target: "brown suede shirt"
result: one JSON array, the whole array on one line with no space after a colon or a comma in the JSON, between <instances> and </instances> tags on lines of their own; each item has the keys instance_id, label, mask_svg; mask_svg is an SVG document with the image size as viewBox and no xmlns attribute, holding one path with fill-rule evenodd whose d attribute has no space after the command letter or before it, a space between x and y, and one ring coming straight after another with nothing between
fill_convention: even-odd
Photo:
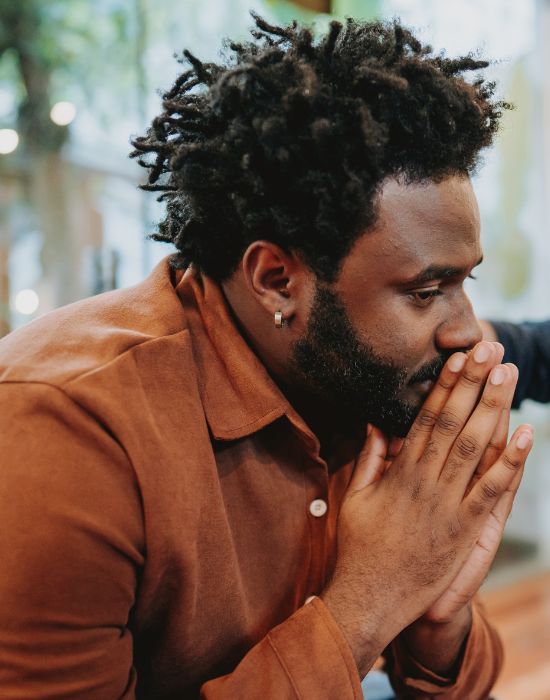
<instances>
[{"instance_id":1,"label":"brown suede shirt","mask_svg":"<svg viewBox=\"0 0 550 700\"><path fill-rule=\"evenodd\" d=\"M363 698L353 656L339 628L320 599L304 600L323 589L333 559L338 507L353 469L351 462L331 472L319 455L319 442L286 400L235 327L217 285L188 271L174 288L166 260L139 286L94 297L49 314L0 341L0 695L1 699L74 698L85 700L207 698L213 700L257 699L348 700ZM433 676L406 655L397 640L388 651L389 667L399 697L485 700L502 661L499 642L477 606L460 673L455 682Z\"/></svg>"}]
</instances>

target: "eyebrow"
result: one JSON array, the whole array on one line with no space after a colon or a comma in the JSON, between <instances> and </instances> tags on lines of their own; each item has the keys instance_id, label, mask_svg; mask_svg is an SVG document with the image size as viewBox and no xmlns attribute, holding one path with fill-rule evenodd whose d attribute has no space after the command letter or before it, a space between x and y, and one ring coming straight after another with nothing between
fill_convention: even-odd
<instances>
[{"instance_id":1,"label":"eyebrow","mask_svg":"<svg viewBox=\"0 0 550 700\"><path fill-rule=\"evenodd\" d=\"M476 263L471 268L455 267L432 265L425 268L418 274L404 282L405 285L418 285L427 283L436 279L445 279L463 275L470 269L474 268L481 264L483 260L483 254Z\"/></svg>"}]
</instances>

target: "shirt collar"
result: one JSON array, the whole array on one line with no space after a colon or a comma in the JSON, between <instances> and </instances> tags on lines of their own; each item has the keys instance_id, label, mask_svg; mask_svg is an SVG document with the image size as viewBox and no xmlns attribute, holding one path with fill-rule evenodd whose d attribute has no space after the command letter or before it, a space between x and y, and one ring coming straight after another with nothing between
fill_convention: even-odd
<instances>
[{"instance_id":1,"label":"shirt collar","mask_svg":"<svg viewBox=\"0 0 550 700\"><path fill-rule=\"evenodd\" d=\"M253 433L285 415L313 453L319 454L319 442L300 416L295 411L237 328L221 288L212 280L190 268L176 277L176 291L185 308L199 380L199 391L210 430L215 438L225 440L242 438Z\"/></svg>"}]
</instances>

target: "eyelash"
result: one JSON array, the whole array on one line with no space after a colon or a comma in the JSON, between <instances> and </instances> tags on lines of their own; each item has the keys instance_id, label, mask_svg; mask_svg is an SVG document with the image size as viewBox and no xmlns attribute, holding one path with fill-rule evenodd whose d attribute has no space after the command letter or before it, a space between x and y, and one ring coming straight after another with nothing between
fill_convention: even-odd
<instances>
[{"instance_id":1,"label":"eyelash","mask_svg":"<svg viewBox=\"0 0 550 700\"><path fill-rule=\"evenodd\" d=\"M442 294L442 292L439 288L432 290L428 290L416 292L410 292L410 295L416 302L419 306L428 306L432 299ZM470 274L467 278L474 280L478 279L474 275ZM419 296L421 295L426 295L423 297Z\"/></svg>"}]
</instances>

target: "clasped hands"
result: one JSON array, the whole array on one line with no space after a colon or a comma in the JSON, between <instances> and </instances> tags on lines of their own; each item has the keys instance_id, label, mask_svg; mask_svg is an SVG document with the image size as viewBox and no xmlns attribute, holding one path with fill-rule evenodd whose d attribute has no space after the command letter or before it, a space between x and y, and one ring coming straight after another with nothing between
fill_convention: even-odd
<instances>
[{"instance_id":1,"label":"clasped hands","mask_svg":"<svg viewBox=\"0 0 550 700\"><path fill-rule=\"evenodd\" d=\"M503 349L499 343L481 342L468 354L456 353L450 357L398 452L391 453L388 437L371 427L339 513L336 566L331 581L321 596L348 639L361 673L365 674L384 647L402 632L414 656L432 670L442 674L452 666L468 628L470 602L485 578L496 553L534 439L531 425L521 425L508 441L510 407L518 376L516 366L502 363ZM438 637L451 641L443 652L433 647Z\"/></svg>"}]
</instances>

